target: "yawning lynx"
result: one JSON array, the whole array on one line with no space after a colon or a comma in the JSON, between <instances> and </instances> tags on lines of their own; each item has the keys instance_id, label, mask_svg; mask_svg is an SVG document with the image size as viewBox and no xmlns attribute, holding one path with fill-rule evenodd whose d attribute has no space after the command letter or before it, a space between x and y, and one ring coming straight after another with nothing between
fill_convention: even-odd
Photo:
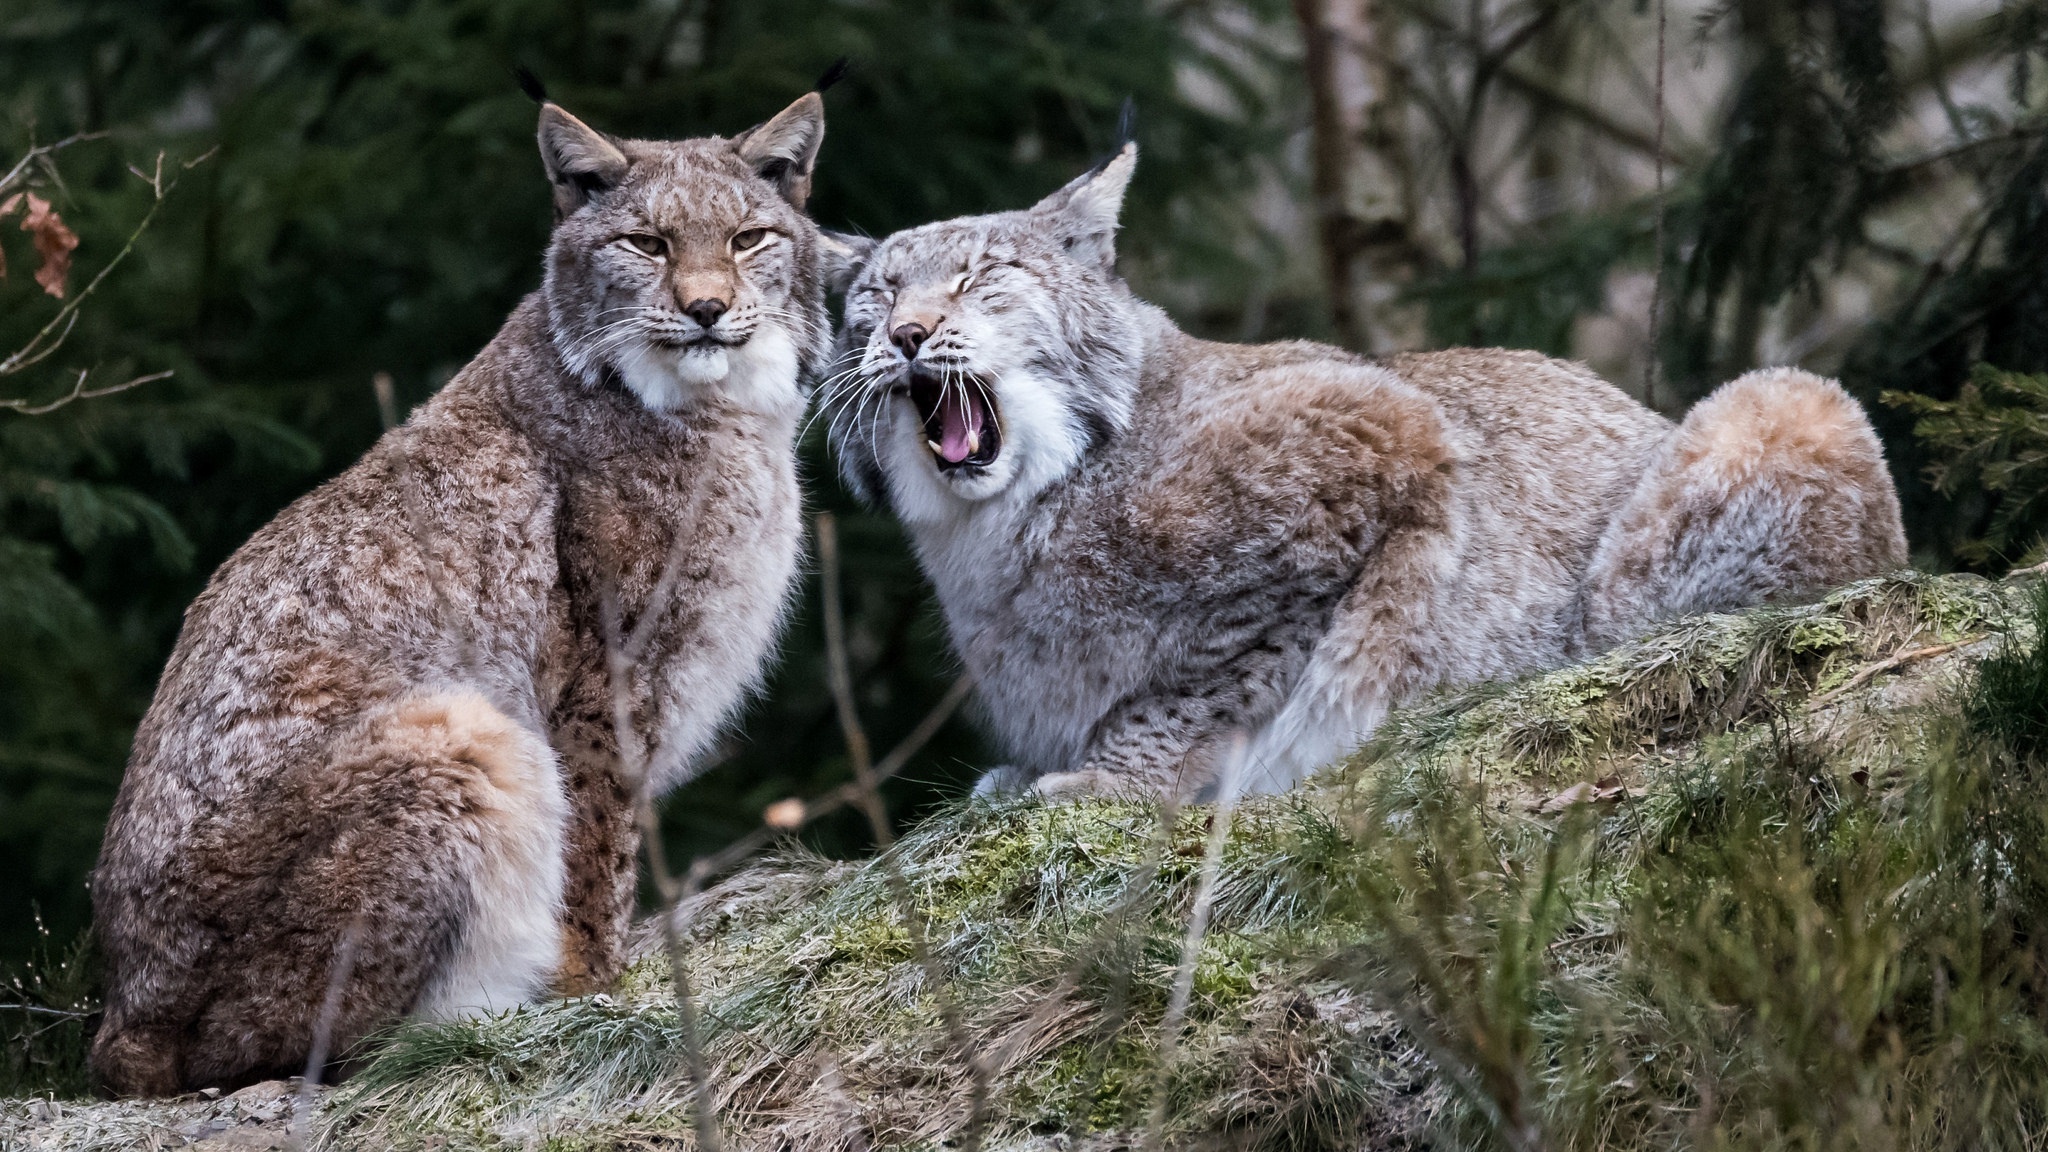
<instances>
[{"instance_id":1,"label":"yawning lynx","mask_svg":"<svg viewBox=\"0 0 2048 1152\"><path fill-rule=\"evenodd\" d=\"M774 638L800 547L793 446L803 374L817 371L829 350L821 235L801 210L825 126L816 93L739 137L656 142L610 138L544 102L538 138L558 210L543 282L474 361L354 467L285 510L224 564L194 605L135 743L95 876L96 924L106 960L107 1010L91 1056L99 1078L119 1093L168 1093L299 1072L330 995L332 1053L399 1015L497 1011L548 989L593 990L616 974L634 894L633 781L622 771L614 715L622 715L657 790L678 784L757 677ZM606 663L608 629L629 634L634 648L617 714Z\"/></svg>"},{"instance_id":2,"label":"yawning lynx","mask_svg":"<svg viewBox=\"0 0 2048 1152\"><path fill-rule=\"evenodd\" d=\"M1234 731L1248 735L1252 785L1280 788L1356 745L1396 703L1435 686L1512 676L1627 637L1658 618L1796 594L1898 565L1906 558L1895 493L1865 415L1836 385L1791 369L1754 373L1723 387L1676 427L1577 366L1530 353L1466 350L1367 361L1315 343L1230 346L1189 338L1113 273L1115 228L1137 152L1131 147L1029 210L936 223L887 238L848 294L845 350L859 368L832 396L834 444L847 481L905 521L988 718L1017 765L1008 779L1043 790L1200 790L1212 781L1218 750Z\"/></svg>"}]
</instances>

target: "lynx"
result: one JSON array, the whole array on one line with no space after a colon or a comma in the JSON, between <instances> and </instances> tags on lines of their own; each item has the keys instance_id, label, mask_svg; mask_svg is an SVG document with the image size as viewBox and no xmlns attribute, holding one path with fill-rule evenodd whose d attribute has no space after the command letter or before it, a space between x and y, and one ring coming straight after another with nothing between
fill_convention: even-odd
<instances>
[{"instance_id":1,"label":"lynx","mask_svg":"<svg viewBox=\"0 0 2048 1152\"><path fill-rule=\"evenodd\" d=\"M739 136L667 142L619 139L592 129L539 93L539 146L557 209L542 282L470 365L348 471L291 505L225 562L193 605L136 740L95 873L96 926L106 960L107 1009L91 1055L96 1075L116 1093L163 1094L300 1072L323 1025L333 1052L394 1018L498 1011L546 992L595 990L616 976L634 896L636 763L654 791L675 787L757 679L776 635L800 549L794 442L805 380L824 366L832 340L823 298L838 248L802 212L825 125L816 92ZM607 655L632 656L615 698Z\"/></svg>"},{"instance_id":2,"label":"lynx","mask_svg":"<svg viewBox=\"0 0 2048 1152\"><path fill-rule=\"evenodd\" d=\"M1029 785L1041 793L1212 790L1241 733L1247 788L1281 789L1356 746L1394 705L1436 687L1512 676L1619 642L1660 618L1792 596L1904 562L1898 501L1868 419L1837 385L1792 369L1757 372L1727 384L1675 426L1581 367L1524 351L1462 350L1367 360L1318 344L1227 345L1190 338L1115 275L1115 230L1137 150L1129 145L1105 164L1026 210L929 224L885 238L849 289L841 355L855 365L827 398L841 474L858 494L891 508L906 525L989 723L1015 763L984 778L985 788Z\"/></svg>"}]
</instances>

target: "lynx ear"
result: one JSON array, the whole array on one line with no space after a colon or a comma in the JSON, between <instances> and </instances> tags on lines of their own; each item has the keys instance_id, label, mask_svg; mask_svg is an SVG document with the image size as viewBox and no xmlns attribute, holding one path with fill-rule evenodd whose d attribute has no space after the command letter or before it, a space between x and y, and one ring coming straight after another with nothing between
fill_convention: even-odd
<instances>
[{"instance_id":1,"label":"lynx ear","mask_svg":"<svg viewBox=\"0 0 2048 1152\"><path fill-rule=\"evenodd\" d=\"M624 178L628 165L627 157L607 136L593 129L552 102L541 105L538 134L539 147L553 190L558 220L576 211L592 198L617 186Z\"/></svg>"},{"instance_id":2,"label":"lynx ear","mask_svg":"<svg viewBox=\"0 0 2048 1152\"><path fill-rule=\"evenodd\" d=\"M1030 210L1044 219L1076 260L1110 269L1115 262L1115 238L1122 202L1136 165L1137 145L1128 141L1110 159L1045 198Z\"/></svg>"},{"instance_id":3,"label":"lynx ear","mask_svg":"<svg viewBox=\"0 0 2048 1152\"><path fill-rule=\"evenodd\" d=\"M741 158L761 176L776 186L791 204L802 209L810 193L812 169L824 137L824 104L816 91L805 94L771 119L733 137L732 146Z\"/></svg>"},{"instance_id":4,"label":"lynx ear","mask_svg":"<svg viewBox=\"0 0 2048 1152\"><path fill-rule=\"evenodd\" d=\"M820 230L819 252L822 274L826 290L836 292L843 291L865 266L876 245L876 241L871 238Z\"/></svg>"}]
</instances>

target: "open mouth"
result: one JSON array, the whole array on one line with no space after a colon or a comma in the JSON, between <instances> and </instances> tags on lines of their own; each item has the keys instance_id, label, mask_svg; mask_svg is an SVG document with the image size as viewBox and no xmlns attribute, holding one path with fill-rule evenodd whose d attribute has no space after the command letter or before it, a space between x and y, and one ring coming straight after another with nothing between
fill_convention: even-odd
<instances>
[{"instance_id":1,"label":"open mouth","mask_svg":"<svg viewBox=\"0 0 2048 1152\"><path fill-rule=\"evenodd\" d=\"M1001 428L997 406L991 390L977 378L956 376L949 378L913 371L908 393L920 416L926 443L941 473L967 467L983 468L993 463L1001 450Z\"/></svg>"}]
</instances>

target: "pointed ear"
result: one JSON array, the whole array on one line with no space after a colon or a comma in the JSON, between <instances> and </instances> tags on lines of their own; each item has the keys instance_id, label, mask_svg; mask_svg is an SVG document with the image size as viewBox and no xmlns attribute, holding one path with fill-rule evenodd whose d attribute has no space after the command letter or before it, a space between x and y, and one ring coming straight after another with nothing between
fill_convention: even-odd
<instances>
[{"instance_id":1,"label":"pointed ear","mask_svg":"<svg viewBox=\"0 0 2048 1152\"><path fill-rule=\"evenodd\" d=\"M624 178L628 165L627 157L611 140L553 103L544 103L540 111L538 135L539 146L549 180L553 186L557 219L568 216L594 197L617 186Z\"/></svg>"},{"instance_id":2,"label":"pointed ear","mask_svg":"<svg viewBox=\"0 0 2048 1152\"><path fill-rule=\"evenodd\" d=\"M765 179L776 185L787 200L799 209L803 207L810 191L812 169L824 136L825 129L823 100L816 91L801 97L771 119L733 137L732 147L746 163Z\"/></svg>"},{"instance_id":3,"label":"pointed ear","mask_svg":"<svg viewBox=\"0 0 2048 1152\"><path fill-rule=\"evenodd\" d=\"M1106 270L1113 266L1115 258L1114 240L1124 195L1134 172L1137 158L1137 144L1126 142L1118 152L1098 168L1077 178L1036 204L1030 211L1044 220L1078 261L1100 265Z\"/></svg>"},{"instance_id":4,"label":"pointed ear","mask_svg":"<svg viewBox=\"0 0 2048 1152\"><path fill-rule=\"evenodd\" d=\"M821 230L819 249L821 271L827 291L843 292L865 266L878 242L871 238Z\"/></svg>"}]
</instances>

